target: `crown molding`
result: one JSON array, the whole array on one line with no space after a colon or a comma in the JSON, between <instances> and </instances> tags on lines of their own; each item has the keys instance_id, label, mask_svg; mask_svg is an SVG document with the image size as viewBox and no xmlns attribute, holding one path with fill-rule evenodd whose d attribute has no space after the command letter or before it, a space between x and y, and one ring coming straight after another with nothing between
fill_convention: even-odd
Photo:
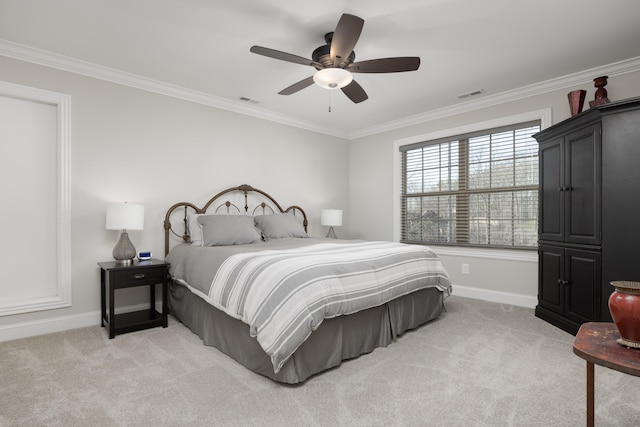
<instances>
[{"instance_id":1,"label":"crown molding","mask_svg":"<svg viewBox=\"0 0 640 427\"><path fill-rule=\"evenodd\" d=\"M613 77L629 73L640 71L640 57L637 57L579 72L557 78L488 96L471 101L423 113L365 128L349 133L350 140L364 137L451 116L469 112L550 92L567 88L586 83L592 83L594 75L606 75Z\"/></svg>"},{"instance_id":2,"label":"crown molding","mask_svg":"<svg viewBox=\"0 0 640 427\"><path fill-rule=\"evenodd\" d=\"M0 55L36 64L127 86L245 115L344 139L351 140L468 112L586 83L591 83L594 75L606 75L610 77L640 71L640 56L587 70L474 100L361 129L350 132L341 132L318 125L310 121L301 120L287 115L270 112L254 106L218 97L202 92L193 90L69 57L0 39Z\"/></svg>"},{"instance_id":3,"label":"crown molding","mask_svg":"<svg viewBox=\"0 0 640 427\"><path fill-rule=\"evenodd\" d=\"M348 139L348 134L323 127L309 121L300 120L287 115L270 112L253 106L182 87L175 85L92 63L0 39L0 55L48 67L135 88L196 103L282 124L332 136L344 139Z\"/></svg>"}]
</instances>

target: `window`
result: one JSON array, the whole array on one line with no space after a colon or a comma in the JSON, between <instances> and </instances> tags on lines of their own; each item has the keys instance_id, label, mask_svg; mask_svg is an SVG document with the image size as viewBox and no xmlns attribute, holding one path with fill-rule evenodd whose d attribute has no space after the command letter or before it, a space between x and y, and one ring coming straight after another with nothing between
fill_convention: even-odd
<instances>
[{"instance_id":1,"label":"window","mask_svg":"<svg viewBox=\"0 0 640 427\"><path fill-rule=\"evenodd\" d=\"M535 121L440 139L400 146L402 157L401 226L401 241L409 243L440 244L510 248L537 248L538 218L538 143L531 136L540 131L540 121Z\"/></svg>"}]
</instances>

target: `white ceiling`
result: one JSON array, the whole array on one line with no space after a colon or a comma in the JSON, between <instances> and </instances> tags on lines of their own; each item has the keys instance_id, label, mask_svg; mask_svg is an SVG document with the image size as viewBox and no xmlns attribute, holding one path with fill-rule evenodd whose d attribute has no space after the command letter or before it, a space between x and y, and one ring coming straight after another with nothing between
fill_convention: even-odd
<instances>
[{"instance_id":1,"label":"white ceiling","mask_svg":"<svg viewBox=\"0 0 640 427\"><path fill-rule=\"evenodd\" d=\"M252 111L259 115L348 136L388 123L554 79L640 56L640 0L415 0L54 0L0 0L0 39L5 41L1 54L7 55L7 45L17 44L39 49L38 54L60 55L176 86L220 104ZM370 99L355 105L339 91L329 91L314 85L290 96L276 95L280 90L313 74L314 68L281 61L248 52L254 44L310 58L313 50L324 43L324 34L334 30L341 13L351 13L366 20L356 48L356 61L395 56L421 56L421 68L414 72L390 74L354 74ZM481 89L482 95L461 100L458 95ZM239 100L243 96L259 102L253 105Z\"/></svg>"}]
</instances>

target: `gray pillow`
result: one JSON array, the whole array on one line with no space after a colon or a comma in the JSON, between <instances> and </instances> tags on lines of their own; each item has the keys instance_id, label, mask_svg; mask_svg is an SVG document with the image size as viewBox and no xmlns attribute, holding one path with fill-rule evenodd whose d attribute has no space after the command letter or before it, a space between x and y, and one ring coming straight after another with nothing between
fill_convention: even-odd
<instances>
[{"instance_id":1,"label":"gray pillow","mask_svg":"<svg viewBox=\"0 0 640 427\"><path fill-rule=\"evenodd\" d=\"M308 236L299 220L292 214L272 214L268 215L259 215L254 217L256 225L262 232L262 236L264 240L292 237L307 238Z\"/></svg>"},{"instance_id":2,"label":"gray pillow","mask_svg":"<svg viewBox=\"0 0 640 427\"><path fill-rule=\"evenodd\" d=\"M235 245L255 243L261 241L260 231L256 227L254 223L253 217L245 215L207 215L198 217L197 222L202 225L204 246L218 246Z\"/></svg>"}]
</instances>

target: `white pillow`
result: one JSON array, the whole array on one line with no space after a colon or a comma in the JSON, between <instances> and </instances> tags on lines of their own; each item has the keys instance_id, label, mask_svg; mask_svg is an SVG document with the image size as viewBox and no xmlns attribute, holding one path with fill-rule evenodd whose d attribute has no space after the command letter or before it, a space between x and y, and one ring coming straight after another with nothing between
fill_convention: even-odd
<instances>
[{"instance_id":1,"label":"white pillow","mask_svg":"<svg viewBox=\"0 0 640 427\"><path fill-rule=\"evenodd\" d=\"M204 242L202 227L197 218L205 214L197 214L193 212L189 212L187 215L187 222L191 240L190 239L191 246L203 246Z\"/></svg>"}]
</instances>

